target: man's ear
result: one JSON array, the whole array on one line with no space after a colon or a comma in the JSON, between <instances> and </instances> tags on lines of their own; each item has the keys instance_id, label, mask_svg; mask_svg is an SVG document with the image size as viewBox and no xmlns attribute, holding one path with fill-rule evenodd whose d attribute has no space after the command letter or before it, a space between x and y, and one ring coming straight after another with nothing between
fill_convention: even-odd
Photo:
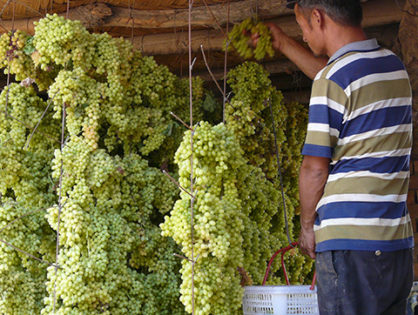
<instances>
[{"instance_id":1,"label":"man's ear","mask_svg":"<svg viewBox=\"0 0 418 315\"><path fill-rule=\"evenodd\" d=\"M324 21L324 19L323 12L315 8L311 12L311 25L314 25L318 27L318 28L322 28Z\"/></svg>"}]
</instances>

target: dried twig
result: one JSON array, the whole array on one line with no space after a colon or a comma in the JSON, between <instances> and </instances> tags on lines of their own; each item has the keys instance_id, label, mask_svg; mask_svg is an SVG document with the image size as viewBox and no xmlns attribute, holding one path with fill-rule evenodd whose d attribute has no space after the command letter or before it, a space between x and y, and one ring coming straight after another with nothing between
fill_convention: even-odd
<instances>
[{"instance_id":1,"label":"dried twig","mask_svg":"<svg viewBox=\"0 0 418 315\"><path fill-rule=\"evenodd\" d=\"M27 128L29 129L33 129L33 128L24 122L17 118L13 116L9 113L6 117L10 118L17 121L23 125ZM53 141L56 142L60 143L60 141L56 139L55 139L49 135L38 131L41 134ZM5 113L6 115L6 111L2 111Z\"/></svg>"},{"instance_id":2,"label":"dried twig","mask_svg":"<svg viewBox=\"0 0 418 315\"><path fill-rule=\"evenodd\" d=\"M272 122L272 126L274 138L275 148L275 152L277 163L279 176L281 192L283 204L283 209L286 233L289 245L293 247L292 242L290 236L288 222L286 206L286 203L284 191L283 179L281 165L279 155L279 151L277 139L277 134L275 124L274 116L272 108L271 100L269 97L265 102L265 106L267 101L269 106Z\"/></svg>"},{"instance_id":3,"label":"dried twig","mask_svg":"<svg viewBox=\"0 0 418 315\"><path fill-rule=\"evenodd\" d=\"M14 30L15 16L15 12L16 0L13 0L13 6L12 21L12 33Z\"/></svg>"},{"instance_id":4,"label":"dried twig","mask_svg":"<svg viewBox=\"0 0 418 315\"><path fill-rule=\"evenodd\" d=\"M192 74L193 66L194 62L192 62L192 25L191 27L192 14L193 0L189 0L188 24L189 65L189 88L190 120L190 124L193 128L193 87ZM195 198L191 198L190 202L191 210L191 250L192 270L192 289L192 315L196 314L195 313L195 305L194 282L195 272L194 249L194 204ZM190 190L192 197L194 194L194 174L193 163L194 153L193 155L194 144L193 140L194 134L194 129L190 135L191 156L190 157Z\"/></svg>"},{"instance_id":5,"label":"dried twig","mask_svg":"<svg viewBox=\"0 0 418 315\"><path fill-rule=\"evenodd\" d=\"M38 212L46 210L46 208L41 208L43 209L38 209L27 213L15 219L7 224L7 225L0 229L0 233L4 231L7 228L17 221L18 221L24 218L25 217L29 216Z\"/></svg>"},{"instance_id":6,"label":"dried twig","mask_svg":"<svg viewBox=\"0 0 418 315\"><path fill-rule=\"evenodd\" d=\"M7 0L7 1L4 6L3 6L1 11L0 12L0 19L1 19L3 14L5 10L8 6L10 4L11 0Z\"/></svg>"},{"instance_id":7,"label":"dried twig","mask_svg":"<svg viewBox=\"0 0 418 315\"><path fill-rule=\"evenodd\" d=\"M5 105L5 113L6 119L8 116L8 105L10 86L10 62L12 57L8 52L8 57L7 55L8 60L8 64L7 83L6 104ZM15 0L13 2L13 8L12 23L12 27L9 44L12 48L12 39L14 34L15 12L15 7L16 3ZM3 14L5 7L4 7L2 11L0 16ZM7 5L9 2L8 0L8 2Z\"/></svg>"},{"instance_id":8,"label":"dried twig","mask_svg":"<svg viewBox=\"0 0 418 315\"><path fill-rule=\"evenodd\" d=\"M190 262L193 263L193 260L190 259L182 255L180 255L176 253L173 254L173 255L179 258L181 258Z\"/></svg>"},{"instance_id":9,"label":"dried twig","mask_svg":"<svg viewBox=\"0 0 418 315\"><path fill-rule=\"evenodd\" d=\"M172 254L177 257L181 258L195 264L196 263L198 259L200 254L197 255L195 260L192 260L182 255L180 255L176 253Z\"/></svg>"},{"instance_id":10,"label":"dried twig","mask_svg":"<svg viewBox=\"0 0 418 315\"><path fill-rule=\"evenodd\" d=\"M45 15L36 10L29 6L25 3L23 1L15 0L14 1L14 2L24 7L30 11L36 14L37 14L42 17L45 17Z\"/></svg>"},{"instance_id":11,"label":"dried twig","mask_svg":"<svg viewBox=\"0 0 418 315\"><path fill-rule=\"evenodd\" d=\"M162 170L163 174L167 176L170 180L171 181L179 188L190 196L192 199L196 197L192 194L178 183L166 170Z\"/></svg>"},{"instance_id":12,"label":"dried twig","mask_svg":"<svg viewBox=\"0 0 418 315\"><path fill-rule=\"evenodd\" d=\"M63 159L61 158L60 172L59 185L59 190L58 209L57 230L56 253L56 265L58 265L59 256L60 236L60 225L62 206L63 208L62 201L62 190L63 168ZM66 116L65 103L62 106L62 115L61 138L61 152L63 151L65 144L65 126ZM53 308L55 315L56 301L56 282L58 269L56 266L55 271L55 275L53 299L54 299Z\"/></svg>"},{"instance_id":13,"label":"dried twig","mask_svg":"<svg viewBox=\"0 0 418 315\"><path fill-rule=\"evenodd\" d=\"M188 129L192 131L193 131L193 127L192 129L189 125L188 126L185 122L172 112L170 112L170 116L171 115L176 119Z\"/></svg>"},{"instance_id":14,"label":"dried twig","mask_svg":"<svg viewBox=\"0 0 418 315\"><path fill-rule=\"evenodd\" d=\"M67 0L66 16L66 19L70 18L69 17L70 4L70 0Z\"/></svg>"},{"instance_id":15,"label":"dried twig","mask_svg":"<svg viewBox=\"0 0 418 315\"><path fill-rule=\"evenodd\" d=\"M216 17L210 7L207 3L206 0L203 0L203 2L206 8L212 17L215 23L221 31L223 34L225 38L227 35L227 33L225 33L222 27L219 23Z\"/></svg>"},{"instance_id":16,"label":"dried twig","mask_svg":"<svg viewBox=\"0 0 418 315\"><path fill-rule=\"evenodd\" d=\"M32 138L39 125L46 114L52 102L52 101L59 91L59 89L52 98L53 99L49 99L48 102L47 106L38 122L34 128L29 138L27 143L24 147L24 149L26 149L28 148Z\"/></svg>"},{"instance_id":17,"label":"dried twig","mask_svg":"<svg viewBox=\"0 0 418 315\"><path fill-rule=\"evenodd\" d=\"M226 75L227 77L227 68L228 54L228 50L229 42L227 39L226 45L224 59L224 76L223 81L224 85L223 90L223 94L225 97L226 93L226 89L227 81ZM229 33L229 29L230 11L230 1L228 0L227 5L227 21L226 30L227 34ZM225 123L225 105L226 99L224 96L223 101L223 123Z\"/></svg>"},{"instance_id":18,"label":"dried twig","mask_svg":"<svg viewBox=\"0 0 418 315\"><path fill-rule=\"evenodd\" d=\"M53 266L56 268L59 268L59 266L53 263L51 263L47 261L37 257L25 251L2 239L0 239L0 243L1 242L6 245L14 249L19 252L24 254L31 258L40 262L43 263Z\"/></svg>"},{"instance_id":19,"label":"dried twig","mask_svg":"<svg viewBox=\"0 0 418 315\"><path fill-rule=\"evenodd\" d=\"M225 99L225 95L222 89L216 79L212 71L211 70L206 58L206 55L204 51L203 45L200 45L201 51L203 56L204 62L209 73L212 79L216 85L220 93L222 94L223 98L224 99Z\"/></svg>"},{"instance_id":20,"label":"dried twig","mask_svg":"<svg viewBox=\"0 0 418 315\"><path fill-rule=\"evenodd\" d=\"M9 56L8 63L8 71L6 84L7 88L6 96L5 111L4 109L5 114L5 118L7 118L9 117L8 110L9 95L10 89L10 58Z\"/></svg>"}]
</instances>

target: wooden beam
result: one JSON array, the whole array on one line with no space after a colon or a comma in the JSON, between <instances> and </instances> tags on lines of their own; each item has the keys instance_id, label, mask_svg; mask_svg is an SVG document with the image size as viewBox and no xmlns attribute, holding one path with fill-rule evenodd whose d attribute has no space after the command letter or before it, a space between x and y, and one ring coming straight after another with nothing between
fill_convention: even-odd
<instances>
[{"instance_id":1,"label":"wooden beam","mask_svg":"<svg viewBox=\"0 0 418 315\"><path fill-rule=\"evenodd\" d=\"M135 9L144 10L154 10L177 9L184 9L188 8L188 0L125 0L97 0L97 2L100 2L115 6ZM205 1L208 5L219 4L225 4L227 0L193 0L193 7L194 9L204 5ZM232 3L242 0L229 0L231 4ZM68 0L59 0L65 3Z\"/></svg>"},{"instance_id":2,"label":"wooden beam","mask_svg":"<svg viewBox=\"0 0 418 315\"><path fill-rule=\"evenodd\" d=\"M188 44L187 33L179 32L175 34L171 33L138 36L133 39L134 47L140 50L147 55L181 54L186 52L188 48ZM364 2L363 7L364 20L363 27L379 26L394 23L399 23L402 17L402 12L394 0L383 0L379 1ZM192 31L192 50L196 53L200 48L202 44L206 50L222 50L224 38L222 32L211 30ZM294 38L301 38L301 31L293 16L285 16L269 21L277 24L290 36ZM243 19L247 16L242 16Z\"/></svg>"},{"instance_id":3,"label":"wooden beam","mask_svg":"<svg viewBox=\"0 0 418 315\"><path fill-rule=\"evenodd\" d=\"M77 7L69 10L69 19L73 20L77 20L81 21L86 28L91 29L99 27L103 25L106 18L112 15L112 11L110 7L103 3L95 3L93 4L89 4ZM38 21L41 17L36 17L34 18L20 19L14 21L14 28L20 30L24 31L30 34L34 34L34 22ZM0 21L0 33L3 33L12 29L13 22L9 20ZM65 13L59 14L64 17L67 15Z\"/></svg>"},{"instance_id":4,"label":"wooden beam","mask_svg":"<svg viewBox=\"0 0 418 315\"><path fill-rule=\"evenodd\" d=\"M7 20L12 20L13 10L15 14L15 19L33 18L37 18L49 13L64 13L67 9L67 1L71 9L84 5L96 3L102 3L113 6L136 9L137 10L155 10L178 9L184 9L188 8L188 0L35 0L15 0L15 11L13 8L13 1L1 0L0 3L0 8L3 12L0 19ZM208 5L219 4L224 4L226 0L205 0ZM204 1L202 0L195 0L193 5L194 9L200 6L204 6ZM232 3L241 0L228 0Z\"/></svg>"},{"instance_id":5,"label":"wooden beam","mask_svg":"<svg viewBox=\"0 0 418 315\"><path fill-rule=\"evenodd\" d=\"M122 7L108 6L104 3L98 3L72 8L69 12L69 18L73 20L80 20L87 28L104 27L118 27L148 29L172 29L186 27L188 26L188 9L143 10L133 9ZM252 16L258 13L259 18L266 19L288 14L292 14L293 11L285 7L286 0L245 0L230 3L230 14L229 21L232 23L238 23L247 17ZM200 6L193 9L192 14L192 27L209 28L219 29L227 23L228 19L227 12L225 4L215 4L217 5ZM44 15L31 12L36 17L15 20L15 28L33 33L33 23ZM5 29L10 30L12 26L12 21L4 19L1 23ZM93 17L92 22L90 22L91 16L88 11L99 10L100 24L97 23L97 12ZM103 10L107 10L105 14L101 14ZM63 13L59 15L66 16ZM91 6L95 6L94 10ZM105 22L102 18L106 18Z\"/></svg>"},{"instance_id":6,"label":"wooden beam","mask_svg":"<svg viewBox=\"0 0 418 315\"><path fill-rule=\"evenodd\" d=\"M188 10L183 9L179 10L172 9L170 10L132 10L120 7L112 7L113 14L106 22L104 26L109 27L130 27L147 29L150 28L180 28L188 26ZM245 0L230 4L230 12L229 21L232 23L237 23L248 17L252 16L258 13L259 18L263 19L267 19L279 16L292 14L293 10L287 9L285 5L286 0ZM207 7L203 6L193 9L192 14L192 27L218 28L227 24L228 19L226 6L221 4L213 5Z\"/></svg>"}]
</instances>

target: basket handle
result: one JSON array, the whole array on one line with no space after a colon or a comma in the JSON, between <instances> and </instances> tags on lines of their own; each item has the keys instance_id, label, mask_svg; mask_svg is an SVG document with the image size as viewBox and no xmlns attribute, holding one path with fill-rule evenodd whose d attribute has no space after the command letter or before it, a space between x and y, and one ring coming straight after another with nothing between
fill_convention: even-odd
<instances>
[{"instance_id":1,"label":"basket handle","mask_svg":"<svg viewBox=\"0 0 418 315\"><path fill-rule=\"evenodd\" d=\"M284 262L284 254L298 245L298 242L293 242L286 247L279 250L274 253L269 262L266 270L262 285L264 286L268 278L269 272L271 268L271 266L274 260L279 253L281 253L281 263L285 279L287 285L291 285L289 280ZM316 279L316 272L315 270L310 290L314 290Z\"/></svg>"}]
</instances>

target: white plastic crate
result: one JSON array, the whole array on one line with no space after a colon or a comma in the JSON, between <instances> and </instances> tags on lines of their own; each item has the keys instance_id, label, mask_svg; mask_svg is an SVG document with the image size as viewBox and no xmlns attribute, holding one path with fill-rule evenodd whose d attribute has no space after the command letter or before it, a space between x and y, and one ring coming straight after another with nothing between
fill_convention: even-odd
<instances>
[{"instance_id":1,"label":"white plastic crate","mask_svg":"<svg viewBox=\"0 0 418 315\"><path fill-rule=\"evenodd\" d=\"M314 290L310 290L310 286L306 285L291 285L287 286L249 286L245 287L243 302L243 315L263 315L267 314L280 315L286 315L290 314L295 315L319 315L316 288Z\"/></svg>"}]
</instances>

